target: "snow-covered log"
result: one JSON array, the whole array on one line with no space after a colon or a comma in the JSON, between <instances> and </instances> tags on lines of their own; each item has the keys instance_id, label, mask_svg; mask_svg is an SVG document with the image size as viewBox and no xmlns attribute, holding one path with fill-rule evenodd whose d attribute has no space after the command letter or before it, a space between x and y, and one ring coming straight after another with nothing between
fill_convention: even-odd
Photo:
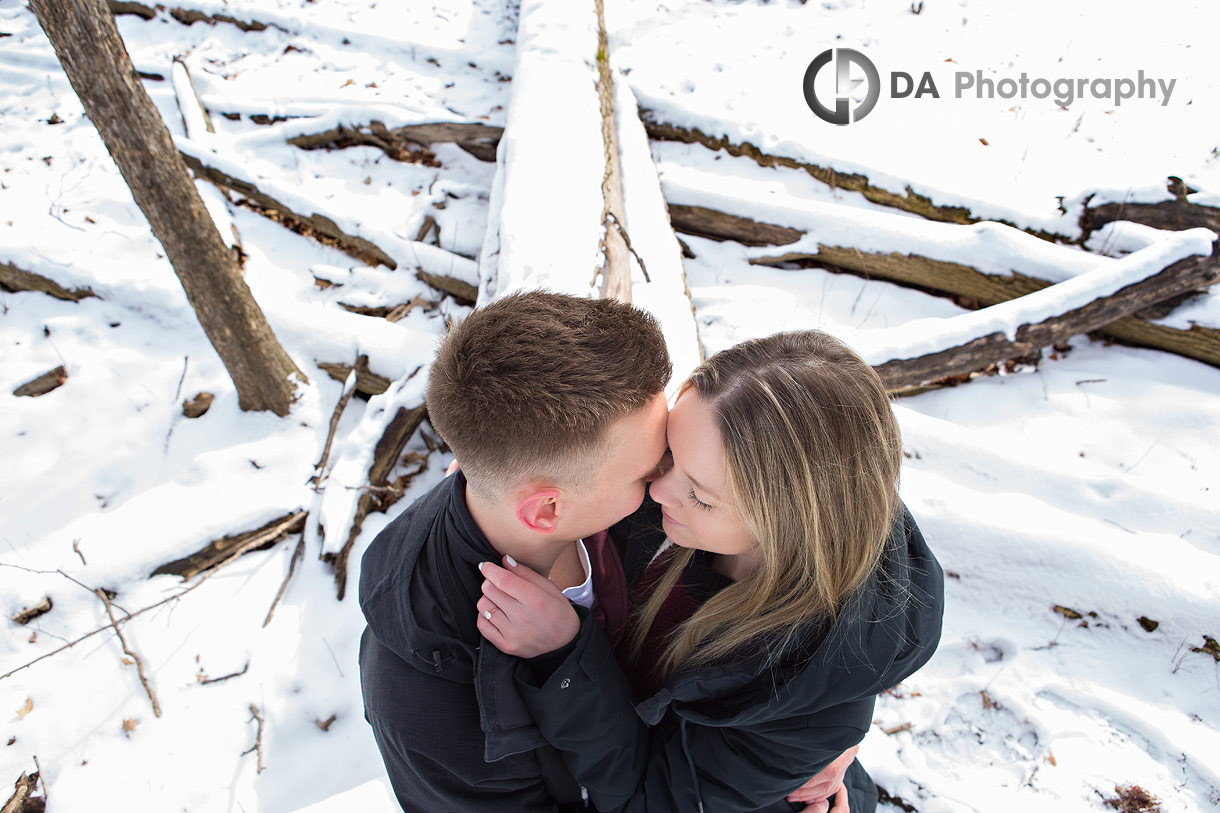
<instances>
[{"instance_id":1,"label":"snow-covered log","mask_svg":"<svg viewBox=\"0 0 1220 813\"><path fill-rule=\"evenodd\" d=\"M195 553L159 566L150 575L170 574L178 575L187 580L234 557L253 550L268 547L288 536L303 531L306 519L306 511L297 509L275 519L253 530L226 536L210 543Z\"/></svg>"},{"instance_id":2,"label":"snow-covered log","mask_svg":"<svg viewBox=\"0 0 1220 813\"><path fill-rule=\"evenodd\" d=\"M11 292L38 291L58 299L75 302L85 298L98 296L89 287L77 288L66 288L48 277L24 270L8 262L0 261L0 288Z\"/></svg>"},{"instance_id":3,"label":"snow-covered log","mask_svg":"<svg viewBox=\"0 0 1220 813\"><path fill-rule=\"evenodd\" d=\"M413 265L421 281L464 302L473 302L477 294L473 281L476 273L474 261L432 245L405 240L388 233L369 234L362 224L350 221L339 214L327 211L301 198L285 186L265 178L254 179L244 172L236 160L225 160L204 146L187 139L175 139L186 163L195 174L238 193L255 204L257 211L317 239L328 240L350 255L370 265L383 265L395 270L400 263Z\"/></svg>"},{"instance_id":4,"label":"snow-covered log","mask_svg":"<svg viewBox=\"0 0 1220 813\"><path fill-rule=\"evenodd\" d=\"M475 122L431 122L392 127L387 127L381 120L373 120L366 124L350 126L341 124L323 131L298 135L288 139L289 143L302 149L337 148L360 145L377 147L396 160L404 160L403 156L413 155L419 148L446 142L454 143L478 159L489 162L496 161L496 149L503 131L501 127Z\"/></svg>"},{"instance_id":5,"label":"snow-covered log","mask_svg":"<svg viewBox=\"0 0 1220 813\"><path fill-rule=\"evenodd\" d=\"M215 132L208 111L200 100L188 68L181 58L175 57L171 70L171 81L187 137L201 144L210 144ZM240 263L242 254L240 234L228 208L229 200L225 187L196 181L196 186L205 205L223 239L229 243Z\"/></svg>"},{"instance_id":6,"label":"snow-covered log","mask_svg":"<svg viewBox=\"0 0 1220 813\"><path fill-rule=\"evenodd\" d=\"M890 390L902 390L941 378L979 370L992 363L1029 354L1162 301L1220 281L1220 246L1214 233L1206 229L1192 229L1099 268L1024 297L948 319L920 319L892 328L867 332L855 344L862 357L876 368Z\"/></svg>"},{"instance_id":7,"label":"snow-covered log","mask_svg":"<svg viewBox=\"0 0 1220 813\"><path fill-rule=\"evenodd\" d=\"M932 223L885 212L778 196L742 195L739 187L732 192L720 191L693 175L667 176L665 189L673 222L679 231L715 239L731 239L753 247L748 253L751 264L774 265L797 262L812 262L835 269L975 300L982 305L992 305L1025 295L1118 260L1054 244L1002 224L988 221L967 225ZM1110 338L1173 353L1220 367L1220 325L1196 324L1177 326L1130 315L1106 324L1100 331Z\"/></svg>"},{"instance_id":8,"label":"snow-covered log","mask_svg":"<svg viewBox=\"0 0 1220 813\"><path fill-rule=\"evenodd\" d=\"M595 278L603 260L599 255L604 205L602 182L607 165L597 85L598 18L593 0L573 0L561 3L523 0L519 12L512 97L507 110L506 124L496 152L497 167L490 196L488 225L479 261L480 303L486 303L512 291L543 288L579 296L596 296ZM562 115L556 115L556 100L562 100Z\"/></svg>"}]
</instances>

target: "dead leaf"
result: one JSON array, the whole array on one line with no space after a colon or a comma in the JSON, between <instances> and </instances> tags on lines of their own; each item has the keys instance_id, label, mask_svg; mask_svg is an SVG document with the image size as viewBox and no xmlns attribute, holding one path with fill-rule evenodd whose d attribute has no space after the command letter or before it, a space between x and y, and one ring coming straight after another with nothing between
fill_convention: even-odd
<instances>
[{"instance_id":1,"label":"dead leaf","mask_svg":"<svg viewBox=\"0 0 1220 813\"><path fill-rule=\"evenodd\" d=\"M129 733L135 730L138 722L135 718L125 718L122 723L122 729L125 733Z\"/></svg>"},{"instance_id":2,"label":"dead leaf","mask_svg":"<svg viewBox=\"0 0 1220 813\"><path fill-rule=\"evenodd\" d=\"M1054 612L1072 620L1078 620L1083 617L1081 613L1070 608L1059 605L1054 605L1052 609Z\"/></svg>"},{"instance_id":3,"label":"dead leaf","mask_svg":"<svg viewBox=\"0 0 1220 813\"><path fill-rule=\"evenodd\" d=\"M330 727L335 721L337 718L337 714L333 714L324 721L322 720L315 720L316 725L323 731L328 731Z\"/></svg>"},{"instance_id":4,"label":"dead leaf","mask_svg":"<svg viewBox=\"0 0 1220 813\"><path fill-rule=\"evenodd\" d=\"M1053 766L1057 766L1057 761L1052 752L1048 752L1047 758L1047 762Z\"/></svg>"},{"instance_id":5,"label":"dead leaf","mask_svg":"<svg viewBox=\"0 0 1220 813\"><path fill-rule=\"evenodd\" d=\"M981 137L977 140L984 146L988 146L989 145L987 139Z\"/></svg>"},{"instance_id":6,"label":"dead leaf","mask_svg":"<svg viewBox=\"0 0 1220 813\"><path fill-rule=\"evenodd\" d=\"M34 708L34 704L31 697L27 699L23 707L16 711L19 720L23 720Z\"/></svg>"},{"instance_id":7,"label":"dead leaf","mask_svg":"<svg viewBox=\"0 0 1220 813\"><path fill-rule=\"evenodd\" d=\"M121 658L121 663L126 666L134 665L134 661L126 657Z\"/></svg>"}]
</instances>

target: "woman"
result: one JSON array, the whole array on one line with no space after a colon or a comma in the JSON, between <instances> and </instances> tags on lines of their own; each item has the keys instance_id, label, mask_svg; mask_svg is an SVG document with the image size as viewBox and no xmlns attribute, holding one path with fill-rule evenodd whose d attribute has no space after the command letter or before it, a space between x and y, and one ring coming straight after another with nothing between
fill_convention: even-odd
<instances>
[{"instance_id":1,"label":"woman","mask_svg":"<svg viewBox=\"0 0 1220 813\"><path fill-rule=\"evenodd\" d=\"M499 649L522 658L518 686L541 731L601 811L739 811L803 809L785 798L862 740L871 723L875 697L922 667L939 641L943 603L943 573L896 493L902 455L899 431L879 376L844 345L821 331L801 331L746 342L706 360L685 383L667 421L672 464L654 480L642 509L612 529L630 588L630 621L617 649L589 614L575 610L549 581L512 562L486 566L478 629ZM876 791L857 761L850 764L845 784L852 812L866 813L876 807ZM599 602L612 604L620 597L598 596Z\"/></svg>"}]
</instances>

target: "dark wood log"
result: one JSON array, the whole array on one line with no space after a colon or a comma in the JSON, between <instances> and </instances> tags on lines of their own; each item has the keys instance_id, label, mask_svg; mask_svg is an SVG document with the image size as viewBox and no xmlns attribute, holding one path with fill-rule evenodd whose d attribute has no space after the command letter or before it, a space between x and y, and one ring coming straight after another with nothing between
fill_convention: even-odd
<instances>
[{"instance_id":1,"label":"dark wood log","mask_svg":"<svg viewBox=\"0 0 1220 813\"><path fill-rule=\"evenodd\" d=\"M13 390L13 395L21 397L39 397L56 389L64 384L68 378L66 368L62 365L40 375L35 378L20 385Z\"/></svg>"},{"instance_id":2,"label":"dark wood log","mask_svg":"<svg viewBox=\"0 0 1220 813\"><path fill-rule=\"evenodd\" d=\"M44 809L43 800L39 798L32 798L37 788L39 780L39 772L27 775L24 771L14 784L14 792L0 809L0 813L40 813Z\"/></svg>"},{"instance_id":3,"label":"dark wood log","mask_svg":"<svg viewBox=\"0 0 1220 813\"><path fill-rule=\"evenodd\" d=\"M1028 356L1042 348L1059 343L1074 335L1091 331L1168 298L1213 284L1220 279L1220 243L1216 243L1209 257L1193 256L1174 263L1156 274L1082 306L1034 324L1021 325L1015 332L1015 341L998 332L975 339L967 343L915 358L891 360L875 367L889 390L900 390L918 386L930 381L980 370L991 364L1011 358Z\"/></svg>"},{"instance_id":4,"label":"dark wood log","mask_svg":"<svg viewBox=\"0 0 1220 813\"><path fill-rule=\"evenodd\" d=\"M195 157L182 152L183 160L198 176L238 193L252 202L250 208L303 235L340 249L354 258L369 266L384 265L391 269L398 269L398 263L385 251L365 238L345 233L327 214L316 212L307 215L296 211L263 191L251 180L235 177L221 170L205 164ZM424 283L438 290L451 295L462 304L473 305L477 298L478 288L462 280L417 269L416 276Z\"/></svg>"},{"instance_id":5,"label":"dark wood log","mask_svg":"<svg viewBox=\"0 0 1220 813\"><path fill-rule=\"evenodd\" d=\"M61 300L77 302L83 299L97 296L90 287L71 289L65 288L53 280L41 275L23 270L8 262L0 262L0 288L9 292L38 291Z\"/></svg>"},{"instance_id":6,"label":"dark wood log","mask_svg":"<svg viewBox=\"0 0 1220 813\"><path fill-rule=\"evenodd\" d=\"M296 510L273 520L253 530L223 537L210 543L194 554L163 564L153 571L150 576L169 574L181 576L185 580L224 563L240 554L272 546L289 535L302 532L308 512L301 510Z\"/></svg>"},{"instance_id":7,"label":"dark wood log","mask_svg":"<svg viewBox=\"0 0 1220 813\"><path fill-rule=\"evenodd\" d=\"M383 393L388 389L391 382L389 378L365 369L357 369L357 379L356 390L367 396L377 395ZM318 366L323 370L333 379L341 382L345 381L352 368L352 364L322 362L318 362Z\"/></svg>"},{"instance_id":8,"label":"dark wood log","mask_svg":"<svg viewBox=\"0 0 1220 813\"><path fill-rule=\"evenodd\" d=\"M318 239L318 234L330 240L328 244L339 248L364 263L373 266L383 264L392 269L397 268L397 263L388 254L366 239L346 233L325 214L317 213L306 214L294 211L288 206L265 193L249 180L234 177L223 171L205 164L195 157L182 152L183 161L197 176L242 195L257 204L255 210L300 233Z\"/></svg>"},{"instance_id":9,"label":"dark wood log","mask_svg":"<svg viewBox=\"0 0 1220 813\"><path fill-rule=\"evenodd\" d=\"M1092 204L1090 199L1086 201L1079 220L1083 243L1095 231L1112 222L1121 221L1133 222L1159 229L1178 231L1201 226L1220 233L1220 208L1193 203L1189 200L1188 195L1197 191L1188 187L1179 177L1171 176L1167 180L1167 190L1174 196L1173 200L1154 203L1116 203Z\"/></svg>"},{"instance_id":10,"label":"dark wood log","mask_svg":"<svg viewBox=\"0 0 1220 813\"><path fill-rule=\"evenodd\" d=\"M865 252L850 246L833 246L818 244L818 253L788 252L776 256L751 259L752 264L775 266L793 263L805 267L819 267L892 282L937 294L968 298L983 306L998 304L1048 287L1052 282L1014 272L1010 275L987 274L969 266L913 254ZM1220 367L1220 329L1195 326L1188 330L1156 324L1139 315L1130 315L1099 328L1102 336L1134 345L1170 352ZM750 245L787 245L804 235L802 231L785 226L760 222L706 208L670 204L674 226L680 231L714 239L731 239Z\"/></svg>"},{"instance_id":11,"label":"dark wood log","mask_svg":"<svg viewBox=\"0 0 1220 813\"><path fill-rule=\"evenodd\" d=\"M295 395L295 379L304 380L304 376L280 346L243 279L231 253L215 227L157 109L147 95L119 35L113 17L104 0L31 0L31 7L48 36L73 87L169 259L200 322L233 381L243 410L270 410L286 416Z\"/></svg>"},{"instance_id":12,"label":"dark wood log","mask_svg":"<svg viewBox=\"0 0 1220 813\"><path fill-rule=\"evenodd\" d=\"M19 625L25 625L34 620L51 611L53 607L53 601L48 595L38 604L32 607L25 608L12 616L12 620Z\"/></svg>"},{"instance_id":13,"label":"dark wood log","mask_svg":"<svg viewBox=\"0 0 1220 813\"><path fill-rule=\"evenodd\" d=\"M283 27L254 20L245 20L222 14L210 14L198 10L179 7L168 8L168 13L172 18L185 25L191 25L196 22L204 22L209 25L215 25L219 23L231 24L244 31L262 31L272 27L284 31ZM146 20L153 20L159 10L167 10L163 4L157 4L152 6L128 0L108 0L107 4L111 15L131 15L138 16Z\"/></svg>"},{"instance_id":14,"label":"dark wood log","mask_svg":"<svg viewBox=\"0 0 1220 813\"><path fill-rule=\"evenodd\" d=\"M304 134L288 139L290 143L303 149L331 149L362 145L379 148L396 160L420 163L420 150L436 143L454 143L482 161L494 162L496 149L503 132L502 127L474 122L444 122L424 123L388 128L381 121L373 120L369 124L352 127L341 126L318 133Z\"/></svg>"},{"instance_id":15,"label":"dark wood log","mask_svg":"<svg viewBox=\"0 0 1220 813\"><path fill-rule=\"evenodd\" d=\"M426 416L426 407L422 404L413 408L400 407L375 447L374 458L368 474L368 487L360 496L354 518L350 527L346 541L340 551L323 555L322 559L331 564L335 572L337 597L341 602L345 595L347 576L347 562L352 548L362 529L363 521L372 510L385 511L402 495L400 489L386 488L388 479L405 446Z\"/></svg>"}]
</instances>

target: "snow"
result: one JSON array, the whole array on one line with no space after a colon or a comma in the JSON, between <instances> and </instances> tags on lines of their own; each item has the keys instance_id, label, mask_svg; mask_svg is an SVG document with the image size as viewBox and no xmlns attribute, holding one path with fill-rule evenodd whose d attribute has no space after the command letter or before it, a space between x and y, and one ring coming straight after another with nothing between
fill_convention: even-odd
<instances>
[{"instance_id":1,"label":"snow","mask_svg":"<svg viewBox=\"0 0 1220 813\"><path fill-rule=\"evenodd\" d=\"M415 268L485 286L492 267L521 284L565 271L591 286L600 220L600 120L592 100L591 30L583 5L450 0L427 4L355 4L347 0L207 0L190 6L274 26L261 32L124 15L118 25L144 83L180 145L379 244L399 265L374 267L215 197L214 216L233 221L248 256L242 273L279 339L309 380L287 418L240 411L231 382L25 3L1 0L0 91L0 260L99 295L73 304L35 293L0 293L0 609L8 617L51 596L55 609L25 626L6 621L0 639L0 675L98 629L103 631L0 680L0 744L0 787L39 764L57 810L94 810L122 797L141 810L281 812L396 809L362 710L356 656L363 621L354 596L362 550L399 511L440 479L449 460L426 422L404 450L424 467L388 514L369 514L350 554L345 600L321 554L342 548L377 440L399 409L419 405L436 341L469 310L418 280ZM973 312L915 290L823 270L759 266L750 261L789 250L680 236L696 257L684 259L659 219L664 201L716 208L808 231L802 242L925 256L1053 280L1046 307L1063 307L1071 290L1121 285L1175 259L1207 251L1211 235L1110 223L1081 245L1053 244L990 222L964 226L928 222L823 184L800 169L770 168L697 145L651 143L651 166L629 109L847 172L864 172L874 184L1076 240L1082 203L1166 201L1165 177L1183 177L1196 204L1220 204L1213 4L990 4L972 0L910 4L620 0L605 8L618 103L627 227L653 282L633 263L636 298L665 322L679 380L697 350L680 274L684 271L706 353L779 330L821 327L876 357L936 340L945 326L1010 331L1039 299ZM1220 803L1220 663L1200 650L1220 629L1220 370L1176 356L1076 338L1033 367L895 401L906 453L901 492L949 575L944 640L929 665L880 701L860 758L882 786L922 812L1103 809L1116 784L1141 784L1172 810L1208 810ZM812 118L798 84L811 57L833 45L869 53L881 70L933 71L942 99L883 99L866 120L838 129ZM388 125L471 120L507 128L494 165L449 144L433 145L440 167L395 162L373 147L304 152L286 138L376 119ZM953 72L1111 77L1134 74L1178 79L1170 101L1077 99L1065 111L1048 100L951 99ZM262 624L289 568L297 536L244 556L200 582L148 574L159 565L298 509L309 509L304 552L269 625ZM318 363L352 364L360 353L393 384L385 394L347 403L319 492L310 484L343 388ZM118 614L177 597L124 624L164 712L158 719L111 631L94 587L112 589ZM173 57L186 64L217 131L185 133ZM1220 326L1220 288L1160 320L1175 327ZM66 384L36 399L9 395L15 386L63 364ZM342 307L389 307L421 299L398 323L353 313ZM186 419L180 403L202 391L216 396L205 416ZM257 769L251 703L264 718L262 774ZM427 216L440 225L438 244L414 239ZM573 258L566 269L541 267L538 256ZM507 156L536 169L506 178ZM556 140L559 121L586 139ZM260 126L250 115L290 117Z\"/></svg>"}]
</instances>

